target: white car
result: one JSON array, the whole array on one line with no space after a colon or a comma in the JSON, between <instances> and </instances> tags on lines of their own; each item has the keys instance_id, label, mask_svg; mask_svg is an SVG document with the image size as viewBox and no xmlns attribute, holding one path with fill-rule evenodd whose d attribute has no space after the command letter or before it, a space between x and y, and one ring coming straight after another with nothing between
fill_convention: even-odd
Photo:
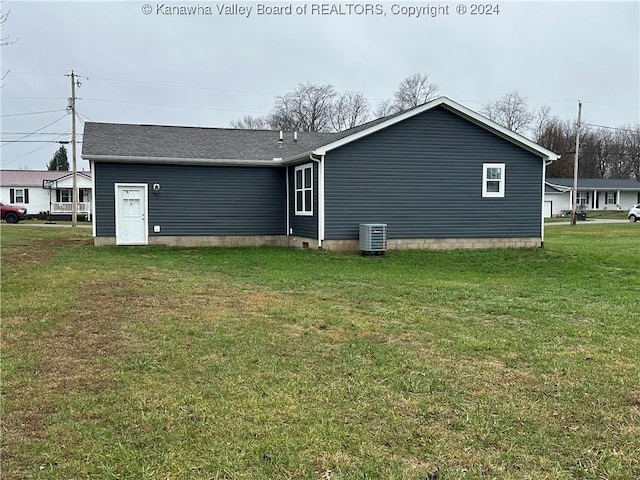
<instances>
[{"instance_id":1,"label":"white car","mask_svg":"<svg viewBox=\"0 0 640 480\"><path fill-rule=\"evenodd\" d=\"M636 204L629 210L628 217L629 221L633 223L640 220L640 204Z\"/></svg>"}]
</instances>

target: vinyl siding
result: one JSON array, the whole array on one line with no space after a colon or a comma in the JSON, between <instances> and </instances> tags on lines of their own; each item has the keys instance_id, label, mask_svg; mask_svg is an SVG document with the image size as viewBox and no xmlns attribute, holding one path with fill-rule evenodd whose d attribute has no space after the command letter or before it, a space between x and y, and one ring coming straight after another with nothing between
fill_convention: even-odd
<instances>
[{"instance_id":1,"label":"vinyl siding","mask_svg":"<svg viewBox=\"0 0 640 480\"><path fill-rule=\"evenodd\" d=\"M358 224L363 223L387 223L389 238L440 238L537 237L541 235L542 180L543 162L540 157L521 148L441 107L440 106L330 152L325 156L325 239L358 239ZM505 198L482 198L483 163L505 163Z\"/></svg>"},{"instance_id":2,"label":"vinyl siding","mask_svg":"<svg viewBox=\"0 0 640 480\"><path fill-rule=\"evenodd\" d=\"M108 163L96 162L94 171L96 187L96 236L115 236L115 183L148 183L149 236L189 235L193 236L240 235L284 235L286 228L285 168L159 165ZM161 187L159 194L152 193L153 183L159 183ZM153 233L153 225L161 225L161 233Z\"/></svg>"},{"instance_id":3,"label":"vinyl siding","mask_svg":"<svg viewBox=\"0 0 640 480\"><path fill-rule=\"evenodd\" d=\"M290 226L293 236L299 236L316 239L318 235L318 170L317 163L313 162L313 215L295 215L295 168L300 165L288 167L289 181L289 210ZM311 163L309 161L299 165Z\"/></svg>"}]
</instances>

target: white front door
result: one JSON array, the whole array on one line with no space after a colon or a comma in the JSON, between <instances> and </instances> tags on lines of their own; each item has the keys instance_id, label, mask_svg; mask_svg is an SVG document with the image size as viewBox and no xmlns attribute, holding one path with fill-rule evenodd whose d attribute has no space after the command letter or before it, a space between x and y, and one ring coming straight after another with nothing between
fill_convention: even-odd
<instances>
[{"instance_id":1,"label":"white front door","mask_svg":"<svg viewBox=\"0 0 640 480\"><path fill-rule=\"evenodd\" d=\"M146 245L148 228L147 223L147 184L116 184L116 243L119 245Z\"/></svg>"}]
</instances>

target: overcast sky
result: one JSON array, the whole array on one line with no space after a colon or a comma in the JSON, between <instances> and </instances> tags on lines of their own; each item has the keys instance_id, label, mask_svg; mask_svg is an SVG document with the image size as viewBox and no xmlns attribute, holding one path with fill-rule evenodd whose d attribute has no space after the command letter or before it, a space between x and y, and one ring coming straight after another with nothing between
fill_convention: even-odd
<instances>
[{"instance_id":1,"label":"overcast sky","mask_svg":"<svg viewBox=\"0 0 640 480\"><path fill-rule=\"evenodd\" d=\"M583 101L583 117L589 123L615 127L640 121L640 2L541 2L509 1L493 2L492 15L471 15L472 3L463 2L467 12L459 14L456 2L409 2L353 3L351 15L343 1L342 15L331 14L331 1L319 12L321 2L264 2L269 6L292 6L290 14L259 14L256 2L120 2L58 2L4 1L3 12L10 11L1 35L16 41L1 49L3 74L9 71L2 83L2 169L44 169L59 145L53 141L70 139L71 121L70 115L35 134L7 144L62 118L70 92L70 79L66 75L72 70L81 75L76 108L82 119L100 122L228 127L231 121L245 115L268 114L277 95L285 94L300 83L332 84L338 91L353 90L363 92L373 105L391 96L402 78L414 73L428 74L440 87L440 93L472 109L517 89L534 109L547 104L559 118L575 119L578 99ZM407 16L407 7L436 6L438 15ZM176 6L195 6L197 15L168 14ZM220 15L218 7L242 6L246 10L236 15ZM82 160L78 146L78 169L88 169L88 162ZM359 14L369 5L376 15Z\"/></svg>"}]
</instances>

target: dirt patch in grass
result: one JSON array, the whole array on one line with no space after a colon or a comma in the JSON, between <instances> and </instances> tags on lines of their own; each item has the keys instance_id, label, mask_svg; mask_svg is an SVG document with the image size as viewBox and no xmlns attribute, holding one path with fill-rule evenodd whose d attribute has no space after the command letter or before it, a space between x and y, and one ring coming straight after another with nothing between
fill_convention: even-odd
<instances>
[{"instance_id":1,"label":"dirt patch in grass","mask_svg":"<svg viewBox=\"0 0 640 480\"><path fill-rule=\"evenodd\" d=\"M41 263L50 258L63 247L92 245L93 240L84 236L79 237L63 237L41 238L21 238L17 241L5 240L2 246L2 263L3 267L18 268L25 265Z\"/></svg>"}]
</instances>

